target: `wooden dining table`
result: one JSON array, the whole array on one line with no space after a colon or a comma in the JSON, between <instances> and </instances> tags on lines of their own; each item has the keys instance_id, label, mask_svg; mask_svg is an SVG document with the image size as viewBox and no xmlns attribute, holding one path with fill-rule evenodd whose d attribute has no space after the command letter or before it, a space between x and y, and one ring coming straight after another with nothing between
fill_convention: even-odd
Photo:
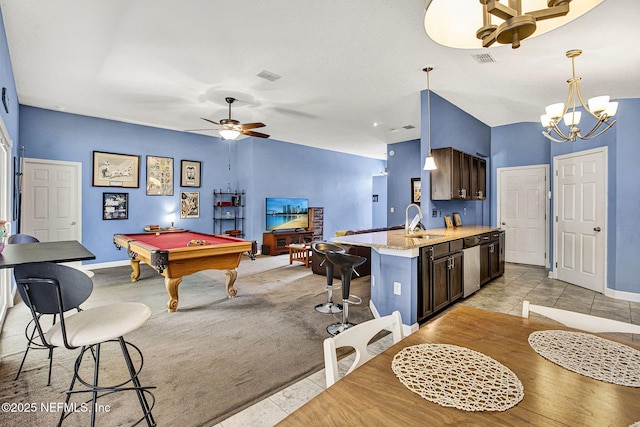
<instances>
[{"instance_id":1,"label":"wooden dining table","mask_svg":"<svg viewBox=\"0 0 640 427\"><path fill-rule=\"evenodd\" d=\"M547 322L458 305L437 318L425 324L418 330L374 358L321 393L284 419L278 426L363 426L439 426L443 425L488 426L628 426L640 420L640 388L617 385L578 374L553 363L536 353L527 342L531 332L542 330L575 330ZM503 411L467 411L430 402L403 385L392 371L392 360L397 353L407 347L426 343L455 345L480 352L509 368L520 380L524 389L524 398L514 406ZM640 345L625 341L617 341L639 350Z\"/></svg>"}]
</instances>

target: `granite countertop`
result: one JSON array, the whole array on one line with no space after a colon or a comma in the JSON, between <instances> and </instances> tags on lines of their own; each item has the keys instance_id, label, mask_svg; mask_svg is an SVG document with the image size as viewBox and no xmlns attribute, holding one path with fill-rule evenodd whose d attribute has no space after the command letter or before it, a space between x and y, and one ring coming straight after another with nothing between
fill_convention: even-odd
<instances>
[{"instance_id":1,"label":"granite countertop","mask_svg":"<svg viewBox=\"0 0 640 427\"><path fill-rule=\"evenodd\" d=\"M333 237L332 242L340 244L399 250L408 250L481 234L500 229L498 227L484 226L463 226L450 229L444 228L432 229L416 232L409 236L405 236L404 229L384 231L377 232Z\"/></svg>"}]
</instances>

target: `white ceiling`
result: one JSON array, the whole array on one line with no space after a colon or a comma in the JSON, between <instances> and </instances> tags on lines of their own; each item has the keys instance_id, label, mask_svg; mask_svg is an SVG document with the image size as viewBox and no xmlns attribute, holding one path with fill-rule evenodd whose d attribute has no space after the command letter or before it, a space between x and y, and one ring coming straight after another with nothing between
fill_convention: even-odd
<instances>
[{"instance_id":1,"label":"white ceiling","mask_svg":"<svg viewBox=\"0 0 640 427\"><path fill-rule=\"evenodd\" d=\"M486 49L455 49L437 45L424 31L424 0L271 0L267 1L249 0L0 0L20 104L180 131L208 127L200 116L217 121L228 116L225 96L238 98L232 109L232 117L244 123L260 121L268 126L255 130L272 135L272 139L383 159L387 144L420 138L420 91L426 88L425 65L436 68L430 75L431 90L490 126L538 120L546 104L565 101L568 91L566 80L571 74L571 64L564 52L577 48L585 51L576 61L576 73L583 78L582 89L585 98L609 93L613 98L640 98L640 24L640 0L607 0L583 16L558 29L524 41L518 50L505 45ZM471 55L490 52L496 63L478 64ZM263 69L281 76L275 83L256 77ZM217 137L215 130L201 133Z\"/></svg>"}]
</instances>

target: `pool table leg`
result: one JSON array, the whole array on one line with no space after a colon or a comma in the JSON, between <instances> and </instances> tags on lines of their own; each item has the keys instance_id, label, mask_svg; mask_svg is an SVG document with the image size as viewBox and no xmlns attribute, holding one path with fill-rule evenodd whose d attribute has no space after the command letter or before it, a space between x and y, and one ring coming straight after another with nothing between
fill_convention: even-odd
<instances>
[{"instance_id":1,"label":"pool table leg","mask_svg":"<svg viewBox=\"0 0 640 427\"><path fill-rule=\"evenodd\" d=\"M182 281L182 277L175 278L171 278L165 277L165 284L167 291L169 295L169 300L167 304L168 308L168 312L176 312L178 305L178 287Z\"/></svg>"},{"instance_id":2,"label":"pool table leg","mask_svg":"<svg viewBox=\"0 0 640 427\"><path fill-rule=\"evenodd\" d=\"M226 277L226 288L229 298L235 298L237 295L237 290L234 286L237 276L237 270L235 269L229 269L225 271Z\"/></svg>"},{"instance_id":3,"label":"pool table leg","mask_svg":"<svg viewBox=\"0 0 640 427\"><path fill-rule=\"evenodd\" d=\"M132 270L132 273L130 274L131 282L136 282L140 275L140 269L139 265L140 261L132 259L130 262Z\"/></svg>"}]
</instances>

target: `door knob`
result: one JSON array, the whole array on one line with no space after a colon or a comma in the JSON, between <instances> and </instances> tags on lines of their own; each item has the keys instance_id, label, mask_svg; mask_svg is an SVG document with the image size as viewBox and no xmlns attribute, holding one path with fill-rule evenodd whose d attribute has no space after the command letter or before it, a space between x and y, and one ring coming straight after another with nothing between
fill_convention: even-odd
<instances>
[{"instance_id":1,"label":"door knob","mask_svg":"<svg viewBox=\"0 0 640 427\"><path fill-rule=\"evenodd\" d=\"M72 221L70 225L76 225L76 222L74 221Z\"/></svg>"},{"instance_id":2,"label":"door knob","mask_svg":"<svg viewBox=\"0 0 640 427\"><path fill-rule=\"evenodd\" d=\"M599 232L601 231L601 227L594 227L594 231Z\"/></svg>"},{"instance_id":3,"label":"door knob","mask_svg":"<svg viewBox=\"0 0 640 427\"><path fill-rule=\"evenodd\" d=\"M501 225L506 225L506 222L502 222Z\"/></svg>"}]
</instances>

